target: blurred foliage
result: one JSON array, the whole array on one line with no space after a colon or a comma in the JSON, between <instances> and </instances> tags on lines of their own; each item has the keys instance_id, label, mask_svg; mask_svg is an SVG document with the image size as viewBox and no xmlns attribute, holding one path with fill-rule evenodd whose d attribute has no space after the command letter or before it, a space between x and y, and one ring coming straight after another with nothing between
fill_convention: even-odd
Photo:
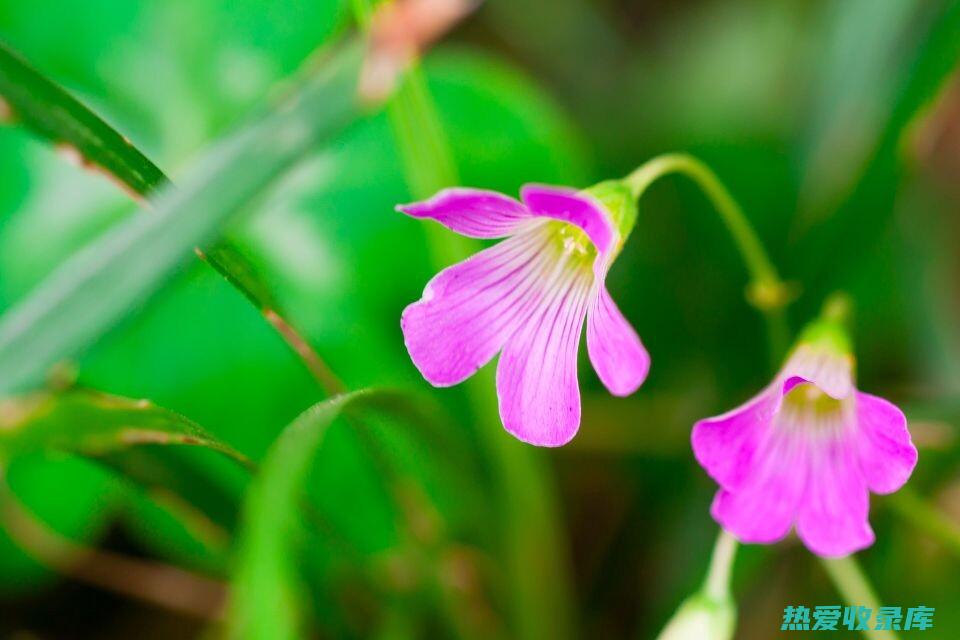
<instances>
[{"instance_id":1,"label":"blurred foliage","mask_svg":"<svg viewBox=\"0 0 960 640\"><path fill-rule=\"evenodd\" d=\"M511 558L502 519L529 469L543 470L545 510L561 514L562 556L536 560L574 567L567 585L575 612L537 611L568 637L653 637L702 576L716 529L707 512L714 488L694 462L687 443L691 422L740 402L769 378L761 321L744 301L745 273L707 201L681 178L659 182L641 202L639 225L609 277L609 287L654 356L650 378L634 398L612 399L583 366L584 414L580 435L562 451L525 450L511 476L496 455L514 445L473 390L429 388L406 357L398 315L436 270L437 235L392 208L422 195L387 113L360 121L321 146L245 207L245 216L223 229L223 236L269 297L348 389L389 386L409 391L408 407L332 423L320 443L287 443L296 417L327 397L296 354L243 293L199 260L182 260L154 296L138 304L76 361L76 394L88 389L151 403L275 472L295 474L279 500L263 493L272 475L251 476L250 471L203 447L93 451L50 443L17 456L3 471L18 500L51 529L82 544L160 560L202 575L249 581L251 528L297 550L263 571L293 571L305 627L335 637L518 637L516 572L527 558ZM786 279L796 282L801 295L789 311L794 328L811 316L829 291L844 287L855 298L860 386L905 405L922 452L912 491L951 522L960 522L960 489L956 429L960 414L960 305L955 158L960 145L947 126L960 112L960 98L947 90L960 56L960 3L950 0L755 0L628 3L579 0L489 1L425 57L419 71L462 183L514 193L526 181L584 186L627 172L657 152L688 150L712 166L751 217ZM349 2L303 0L0 0L0 40L102 117L178 184L191 180L196 157L288 96L303 60L351 27ZM147 213L101 174L85 171L21 126L0 127L0 309L11 309L79 248ZM28 632L41 637L184 637L224 631L223 626L108 595L57 575L0 532L0 635ZM935 638L960 633L958 557L903 514L910 507L877 498L871 517L879 542L861 556L885 604L937 606ZM838 603L826 576L803 548L789 541L773 547L745 547L737 561L734 589L740 612L737 638L768 638L787 602ZM54 421L64 438L103 425L103 416L86 413ZM286 468L285 445L306 465ZM0 408L0 451L8 417Z\"/></svg>"}]
</instances>

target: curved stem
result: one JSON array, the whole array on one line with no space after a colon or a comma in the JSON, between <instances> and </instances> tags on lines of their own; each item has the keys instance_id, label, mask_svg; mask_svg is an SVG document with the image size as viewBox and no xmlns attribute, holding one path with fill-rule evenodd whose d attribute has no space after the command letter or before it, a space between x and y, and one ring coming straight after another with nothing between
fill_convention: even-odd
<instances>
[{"instance_id":1,"label":"curved stem","mask_svg":"<svg viewBox=\"0 0 960 640\"><path fill-rule=\"evenodd\" d=\"M707 576L704 583L703 593L713 601L722 601L729 597L732 568L738 544L737 540L729 533L721 528L713 551Z\"/></svg>"},{"instance_id":2,"label":"curved stem","mask_svg":"<svg viewBox=\"0 0 960 640\"><path fill-rule=\"evenodd\" d=\"M853 555L840 558L821 558L821 562L838 591L848 606L863 606L875 611L879 608L879 601L873 588ZM893 631L869 629L861 630L864 636L872 640L896 640L898 636Z\"/></svg>"},{"instance_id":3,"label":"curved stem","mask_svg":"<svg viewBox=\"0 0 960 640\"><path fill-rule=\"evenodd\" d=\"M732 238L750 275L750 282L747 292L748 301L762 313L766 321L773 361L778 361L788 346L789 333L783 312L788 296L786 287L741 208L711 169L701 161L687 154L673 153L658 156L645 163L626 177L624 181L630 188L635 199L639 199L656 179L678 172L694 181L712 203Z\"/></svg>"},{"instance_id":4,"label":"curved stem","mask_svg":"<svg viewBox=\"0 0 960 640\"><path fill-rule=\"evenodd\" d=\"M650 185L661 177L674 173L680 173L692 179L703 191L713 204L731 235L754 281L761 282L779 283L779 277L757 236L740 207L712 170L699 160L687 154L673 153L655 157L634 171L624 180L630 187L635 198L639 199Z\"/></svg>"}]
</instances>

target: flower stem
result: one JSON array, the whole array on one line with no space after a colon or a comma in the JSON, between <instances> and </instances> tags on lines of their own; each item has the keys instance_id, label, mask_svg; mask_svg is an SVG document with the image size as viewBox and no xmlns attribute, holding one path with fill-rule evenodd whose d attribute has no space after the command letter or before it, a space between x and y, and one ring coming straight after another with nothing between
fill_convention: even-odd
<instances>
[{"instance_id":1,"label":"flower stem","mask_svg":"<svg viewBox=\"0 0 960 640\"><path fill-rule=\"evenodd\" d=\"M733 563L738 545L737 540L729 533L721 528L714 547L707 576L703 586L703 593L712 600L719 602L728 598L730 594L730 583Z\"/></svg>"},{"instance_id":2,"label":"flower stem","mask_svg":"<svg viewBox=\"0 0 960 640\"><path fill-rule=\"evenodd\" d=\"M640 198L651 184L660 178L673 173L683 174L694 181L712 203L731 236L750 275L750 283L747 290L748 301L762 313L765 319L770 339L772 359L779 360L788 346L789 334L783 310L789 298L788 288L781 280L757 235L740 207L713 171L701 161L687 154L673 153L658 156L643 164L624 179L636 199Z\"/></svg>"},{"instance_id":3,"label":"flower stem","mask_svg":"<svg viewBox=\"0 0 960 640\"><path fill-rule=\"evenodd\" d=\"M875 611L879 608L879 601L874 590L853 555L840 558L820 558L823 565L837 590L848 606L863 606ZM870 640L896 640L898 636L893 631L885 630L866 629L862 631L863 635Z\"/></svg>"}]
</instances>

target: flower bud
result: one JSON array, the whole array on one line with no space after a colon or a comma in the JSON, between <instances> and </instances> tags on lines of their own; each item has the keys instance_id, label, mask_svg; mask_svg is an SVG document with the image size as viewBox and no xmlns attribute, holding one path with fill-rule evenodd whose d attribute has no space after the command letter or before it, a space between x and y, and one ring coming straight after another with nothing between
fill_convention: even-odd
<instances>
[{"instance_id":1,"label":"flower bud","mask_svg":"<svg viewBox=\"0 0 960 640\"><path fill-rule=\"evenodd\" d=\"M698 593L686 599L673 616L659 636L657 640L728 640L733 637L736 617L735 606L731 598L716 600L703 593Z\"/></svg>"}]
</instances>

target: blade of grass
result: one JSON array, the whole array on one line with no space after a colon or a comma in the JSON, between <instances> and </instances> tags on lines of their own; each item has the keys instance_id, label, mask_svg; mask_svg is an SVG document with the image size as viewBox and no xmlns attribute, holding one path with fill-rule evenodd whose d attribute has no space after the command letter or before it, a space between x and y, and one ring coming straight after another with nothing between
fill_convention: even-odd
<instances>
[{"instance_id":1,"label":"blade of grass","mask_svg":"<svg viewBox=\"0 0 960 640\"><path fill-rule=\"evenodd\" d=\"M290 548L297 524L302 486L308 474L310 464L328 429L345 407L371 394L358 392L325 400L304 412L279 435L262 461L260 472L247 493L238 547L236 567L228 619L231 637L264 640L295 639L301 637L301 586L297 578L297 561Z\"/></svg>"},{"instance_id":2,"label":"blade of grass","mask_svg":"<svg viewBox=\"0 0 960 640\"><path fill-rule=\"evenodd\" d=\"M194 537L207 547L209 566L218 571L223 565L223 541L233 524L236 501L220 496L220 501L196 500L192 490L206 479L176 464L177 460L156 455L168 446L192 446L211 450L238 461L248 469L254 466L248 459L183 416L150 403L83 389L73 389L63 392L46 391L0 401L0 471L11 458L38 452L57 451L94 458L146 488L149 496L170 510ZM393 469L390 460L383 460L382 479L399 498L398 515L403 517L410 538L405 547L419 563L428 554L445 554L454 546L445 538L445 523L438 519L419 487ZM406 397L382 392L367 399L366 405L376 406L378 412L429 431L423 424L436 420L429 409ZM296 509L306 507L304 518L312 525L304 533L317 534L317 544L351 543L318 512L311 512L296 493ZM57 549L66 545L55 541L27 548L46 564L83 580L88 574L75 575L62 555L72 556L85 554L60 554ZM367 422L356 414L345 416L351 427L364 430L368 445L378 437L377 433L355 425ZM459 595L459 587L444 584L439 570L435 579L442 596ZM462 452L436 443L433 449L446 451L453 460L462 458ZM356 558L354 566L360 568L367 558ZM11 524L22 524L25 519L16 517ZM453 605L462 605L460 598L452 598ZM461 569L469 563L459 558ZM287 464L287 452L280 457Z\"/></svg>"},{"instance_id":3,"label":"blade of grass","mask_svg":"<svg viewBox=\"0 0 960 640\"><path fill-rule=\"evenodd\" d=\"M259 472L247 493L240 530L228 623L230 637L263 640L279 640L303 637L304 587L296 544L304 522L311 515L302 499L306 494L310 468L321 453L326 435L334 422L341 417L344 428L355 429L358 422L368 422L369 411L406 425L422 420L421 408L397 392L364 390L327 399L306 410L282 431L262 460ZM397 550L399 560L410 562L418 587L407 584L391 588L392 580L383 575L375 581L384 599L411 597L421 589L436 589L448 607L486 610L481 594L449 582L451 564L471 575L474 562L463 546L450 544L441 530L443 526L416 486L407 482L395 482L392 488L401 498L399 517L413 520L418 526L407 525L408 539ZM495 621L466 619L457 628L457 633L464 637L497 637ZM371 430L367 443L379 436Z\"/></svg>"},{"instance_id":4,"label":"blade of grass","mask_svg":"<svg viewBox=\"0 0 960 640\"><path fill-rule=\"evenodd\" d=\"M478 435L497 478L499 536L510 587L511 614L517 636L527 638L563 638L572 636L575 623L568 553L554 488L543 460L536 450L513 439L501 427L494 394L493 371L487 367L464 384L478 424ZM413 198L426 199L439 190L459 184L457 166L424 77L415 63L408 69L399 88L387 104L387 111L402 160L407 183ZM466 258L482 248L477 242L452 233L437 225L426 225L426 232L432 263L437 271ZM369 0L353 0L355 16L363 26L369 23L374 4Z\"/></svg>"},{"instance_id":5,"label":"blade of grass","mask_svg":"<svg viewBox=\"0 0 960 640\"><path fill-rule=\"evenodd\" d=\"M61 149L78 154L84 165L101 171L137 197L145 196L166 182L164 174L125 138L63 89L40 75L15 54L0 43L0 96L4 103L5 120L20 122Z\"/></svg>"},{"instance_id":6,"label":"blade of grass","mask_svg":"<svg viewBox=\"0 0 960 640\"><path fill-rule=\"evenodd\" d=\"M225 567L230 528L235 524L235 515L239 501L209 484L209 478L179 464L170 447L194 447L210 450L235 461L248 471L254 465L241 453L214 437L185 417L142 400L135 400L82 389L61 392L44 391L0 401L0 470L13 458L40 452L54 451L92 458L143 488L149 498L175 516L189 534L205 548L210 567ZM204 492L196 492L195 487L202 483L208 487Z\"/></svg>"},{"instance_id":7,"label":"blade of grass","mask_svg":"<svg viewBox=\"0 0 960 640\"><path fill-rule=\"evenodd\" d=\"M87 390L74 390L62 393L42 392L0 401L0 460L40 451L56 450L96 457L103 456L138 445L180 445L204 447L218 452L246 466L251 466L250 461L242 454L214 437L185 417L142 400L135 400Z\"/></svg>"},{"instance_id":8,"label":"blade of grass","mask_svg":"<svg viewBox=\"0 0 960 640\"><path fill-rule=\"evenodd\" d=\"M0 318L0 397L36 384L53 364L86 348L136 304L140 303L181 263L192 247L210 242L220 228L310 149L339 132L365 111L356 91L364 51L359 40L339 45L303 80L284 104L237 132L208 153L177 190L164 187L155 200L154 215L137 217L124 221L70 258L28 297Z\"/></svg>"},{"instance_id":9,"label":"blade of grass","mask_svg":"<svg viewBox=\"0 0 960 640\"><path fill-rule=\"evenodd\" d=\"M109 177L135 199L139 201L169 182L166 175L128 140L92 111L62 88L30 67L26 62L0 44L0 95L7 118L23 124L41 138L80 161L83 166L95 169ZM342 384L299 332L283 317L269 289L243 254L226 240L222 240L206 251L195 249L199 257L211 266L254 305L301 359L323 389L330 394L343 392Z\"/></svg>"},{"instance_id":10,"label":"blade of grass","mask_svg":"<svg viewBox=\"0 0 960 640\"><path fill-rule=\"evenodd\" d=\"M257 308L265 319L285 341L290 349L300 358L304 365L320 386L329 395L343 393L346 389L343 383L302 334L282 313L270 289L257 274L250 263L239 250L228 242L221 241L208 251L196 250L199 256L210 265Z\"/></svg>"}]
</instances>

